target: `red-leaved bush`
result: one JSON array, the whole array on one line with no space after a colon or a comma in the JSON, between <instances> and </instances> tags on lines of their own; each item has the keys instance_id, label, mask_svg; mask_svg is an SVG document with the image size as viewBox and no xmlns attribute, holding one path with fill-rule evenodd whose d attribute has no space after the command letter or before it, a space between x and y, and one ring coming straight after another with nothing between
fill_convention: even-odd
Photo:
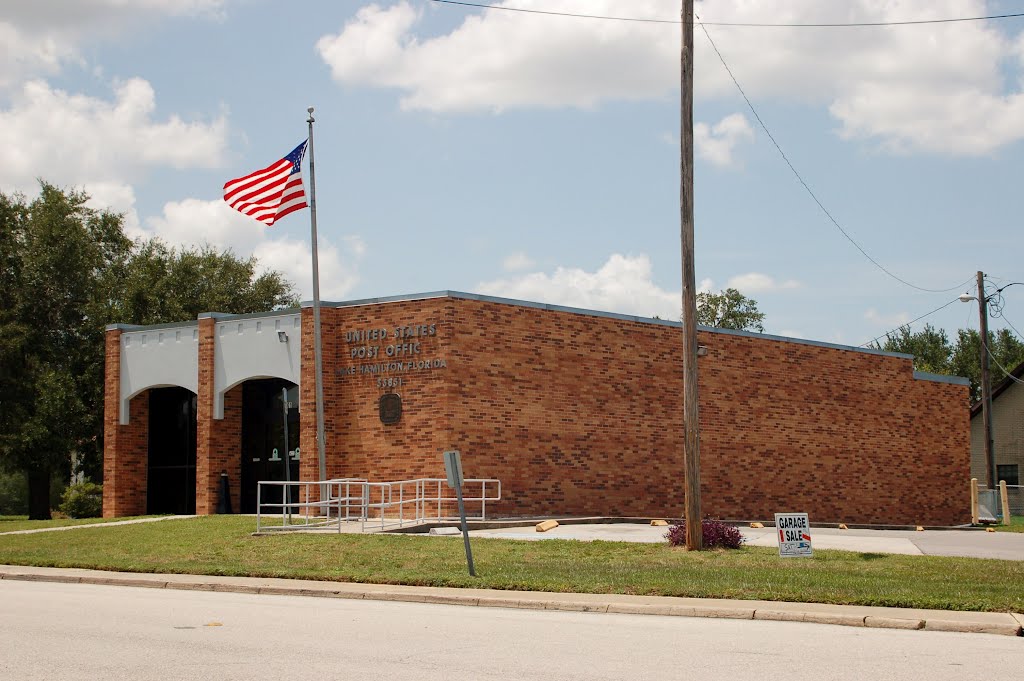
<instances>
[{"instance_id":1,"label":"red-leaved bush","mask_svg":"<svg viewBox=\"0 0 1024 681\"><path fill-rule=\"evenodd\" d=\"M743 540L739 529L733 526L717 520L703 520L702 527L703 547L708 548L725 548L736 549L740 548ZM671 546L686 546L686 525L684 521L670 527L666 535Z\"/></svg>"}]
</instances>

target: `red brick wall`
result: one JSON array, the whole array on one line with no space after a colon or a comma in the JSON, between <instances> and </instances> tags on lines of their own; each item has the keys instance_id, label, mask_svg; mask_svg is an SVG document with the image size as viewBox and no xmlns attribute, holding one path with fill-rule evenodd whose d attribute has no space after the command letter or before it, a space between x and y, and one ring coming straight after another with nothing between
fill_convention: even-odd
<instances>
[{"instance_id":1,"label":"red brick wall","mask_svg":"<svg viewBox=\"0 0 1024 681\"><path fill-rule=\"evenodd\" d=\"M228 472L233 512L238 512L240 507L241 437L241 415L242 389L241 384L224 393L224 420L213 420L214 394L214 362L215 318L200 318L199 323L199 375L197 405L197 426L196 513L200 515L216 514L219 497L221 472Z\"/></svg>"},{"instance_id":2,"label":"red brick wall","mask_svg":"<svg viewBox=\"0 0 1024 681\"><path fill-rule=\"evenodd\" d=\"M499 478L503 486L503 502L488 509L495 515L578 515L679 517L683 509L681 333L671 326L523 306L446 297L322 310L327 464L327 477L364 477L375 481L444 476L442 451L460 448L467 477ZM807 511L813 522L956 524L969 520L964 491L969 474L969 420L966 386L913 379L910 359L706 330L698 338L710 351L699 363L703 513L726 519L771 519L774 512ZM225 398L225 420L212 421L214 319L199 320L197 513L215 513L221 470L230 473L233 509L239 509L241 390L235 387ZM119 333L109 332L107 352L107 442L105 514L118 516L145 505L145 433L145 396L132 402L132 426L116 427ZM319 479L315 430L312 309L302 310L301 478ZM378 415L378 397L387 391L401 394L404 412L399 424L383 426ZM362 367L398 362L417 362L417 368L403 372L363 373ZM345 333L387 329L387 337L352 340ZM395 326L418 328L424 335L396 340ZM353 348L379 347L377 358L351 356ZM406 345L398 357L387 357L386 348ZM380 382L400 378L400 386Z\"/></svg>"},{"instance_id":3,"label":"red brick wall","mask_svg":"<svg viewBox=\"0 0 1024 681\"><path fill-rule=\"evenodd\" d=\"M455 309L450 299L443 299L321 310L327 462L327 477L371 477L374 481L443 476L442 449L452 445L449 370L442 368L396 373L341 375L338 370L363 365L444 359L453 334L451 319ZM318 479L316 440L313 329L312 309L304 309L302 320L303 346L301 401L301 472L303 479ZM378 399L385 392L397 392L402 396L404 415L399 423L385 427L379 418ZM434 325L436 334L396 341L393 330L400 325ZM388 329L387 339L352 343L346 342L344 332L380 328ZM390 359L386 354L387 345L412 345L419 342L419 352ZM351 349L369 346L380 347L378 359L351 359ZM402 386L378 386L378 380L402 378Z\"/></svg>"},{"instance_id":4,"label":"red brick wall","mask_svg":"<svg viewBox=\"0 0 1024 681\"><path fill-rule=\"evenodd\" d=\"M149 392L145 390L129 402L129 425L119 425L120 359L121 330L112 330L106 332L105 349L104 461L103 517L141 515L146 512L147 496Z\"/></svg>"},{"instance_id":5,"label":"red brick wall","mask_svg":"<svg viewBox=\"0 0 1024 681\"><path fill-rule=\"evenodd\" d=\"M329 477L367 477L377 480L443 476L442 450L460 448L467 477L494 477L502 480L504 501L492 509L498 515L680 516L683 506L681 338L677 327L487 302L446 298L323 310L324 364ZM730 519L770 519L776 511L807 511L816 522L955 524L968 520L962 490L969 464L967 389L962 386L913 379L910 359L716 332L700 332L699 340L710 352L699 361L703 514ZM351 358L344 332L399 324L437 324L437 335L422 340L421 357L445 359L445 369L399 374L405 412L401 424L385 427L377 417L378 375L336 375L339 369L386 361ZM316 478L311 343L303 342L303 478ZM311 313L304 314L304 339L311 337ZM384 347L395 339L364 343Z\"/></svg>"}]
</instances>

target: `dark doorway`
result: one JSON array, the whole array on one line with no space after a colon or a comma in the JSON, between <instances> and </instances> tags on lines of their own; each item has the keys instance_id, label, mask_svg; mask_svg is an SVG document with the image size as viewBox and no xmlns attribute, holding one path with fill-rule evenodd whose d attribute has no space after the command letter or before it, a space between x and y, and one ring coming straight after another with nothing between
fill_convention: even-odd
<instances>
[{"instance_id":1,"label":"dark doorway","mask_svg":"<svg viewBox=\"0 0 1024 681\"><path fill-rule=\"evenodd\" d=\"M185 388L156 388L150 391L149 414L149 439L147 514L194 514L196 507L196 441L197 403L195 394Z\"/></svg>"},{"instance_id":2,"label":"dark doorway","mask_svg":"<svg viewBox=\"0 0 1024 681\"><path fill-rule=\"evenodd\" d=\"M261 379L248 381L243 384L242 418L241 513L255 513L257 503L257 482L275 480L282 481L286 479L286 464L292 481L299 480L299 427L298 390L294 383L280 379ZM280 503L282 499L280 487L265 487L260 500L270 503ZM288 447L284 447L284 389L287 389ZM298 497L294 494L292 500Z\"/></svg>"}]
</instances>

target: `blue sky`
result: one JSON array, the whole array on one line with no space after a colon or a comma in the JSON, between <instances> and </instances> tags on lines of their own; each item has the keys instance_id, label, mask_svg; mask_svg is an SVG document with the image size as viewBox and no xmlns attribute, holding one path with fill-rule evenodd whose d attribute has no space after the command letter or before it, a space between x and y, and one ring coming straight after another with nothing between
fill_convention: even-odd
<instances>
[{"instance_id":1,"label":"blue sky","mask_svg":"<svg viewBox=\"0 0 1024 681\"><path fill-rule=\"evenodd\" d=\"M642 315L679 318L678 83L679 27L472 9L419 0L272 2L268 0L46 0L0 6L0 184L0 190L36 193L35 177L88 190L97 205L124 212L133 236L160 236L176 246L210 242L284 271L309 298L309 213L297 212L269 230L227 209L220 199L223 182L278 160L306 136L306 106L316 106L315 143L322 297L338 300L452 289ZM886 269L927 292L900 283L879 270L840 233L805 192L750 112L699 28L696 33L696 272L699 285L711 290L734 286L758 301L769 333L858 345L956 298L982 269L995 285L1024 280L1020 256L1024 138L1024 18L999 21L845 29L707 27L727 62L788 157L843 228ZM950 18L1024 11L1024 2L858 0L849 2L720 0L696 5L699 17L711 21L806 23ZM505 0L510 7L663 19L678 17L677 0ZM977 307L956 302L926 320L949 330L977 325ZM1024 286L1006 289L1005 319L1024 330Z\"/></svg>"}]
</instances>

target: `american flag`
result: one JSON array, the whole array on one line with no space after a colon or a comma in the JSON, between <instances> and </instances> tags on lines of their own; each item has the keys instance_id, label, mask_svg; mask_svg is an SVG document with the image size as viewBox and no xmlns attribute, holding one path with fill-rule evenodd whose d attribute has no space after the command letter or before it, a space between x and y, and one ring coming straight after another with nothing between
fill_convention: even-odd
<instances>
[{"instance_id":1,"label":"american flag","mask_svg":"<svg viewBox=\"0 0 1024 681\"><path fill-rule=\"evenodd\" d=\"M229 180L224 186L224 199L232 208L265 224L270 227L279 219L297 210L307 207L302 180L301 165L308 139L303 142L284 158L267 167L240 178Z\"/></svg>"}]
</instances>

